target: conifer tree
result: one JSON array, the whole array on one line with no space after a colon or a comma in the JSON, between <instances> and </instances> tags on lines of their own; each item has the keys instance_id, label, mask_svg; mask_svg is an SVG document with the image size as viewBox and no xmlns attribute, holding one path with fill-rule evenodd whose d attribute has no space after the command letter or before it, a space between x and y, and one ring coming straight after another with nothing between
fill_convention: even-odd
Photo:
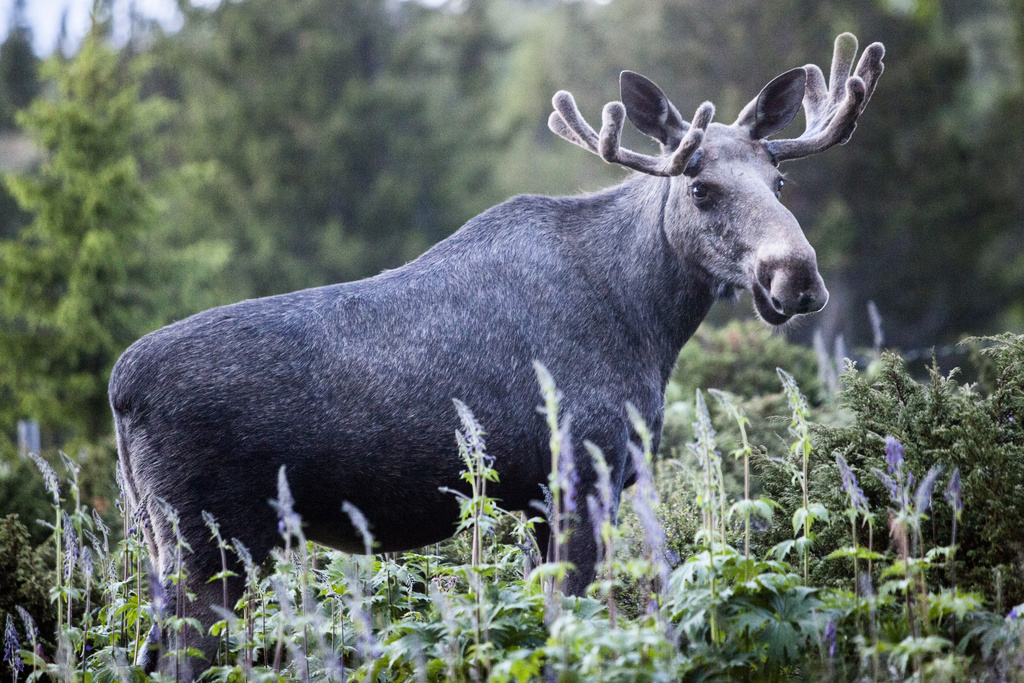
<instances>
[{"instance_id":1,"label":"conifer tree","mask_svg":"<svg viewBox=\"0 0 1024 683\"><path fill-rule=\"evenodd\" d=\"M15 111L26 106L38 94L38 59L32 50L32 33L25 16L25 0L16 0L14 6L6 40L0 47L0 129L12 128Z\"/></svg>"},{"instance_id":2,"label":"conifer tree","mask_svg":"<svg viewBox=\"0 0 1024 683\"><path fill-rule=\"evenodd\" d=\"M39 60L32 50L32 32L25 16L25 0L16 0L8 27L7 37L0 47L0 135L7 135L14 126L14 112L28 105L39 91L38 70ZM10 236L24 224L26 217L9 193L0 185L0 239ZM20 158L17 163L25 163Z\"/></svg>"},{"instance_id":3,"label":"conifer tree","mask_svg":"<svg viewBox=\"0 0 1024 683\"><path fill-rule=\"evenodd\" d=\"M5 177L6 185L22 209L33 218L14 238L0 242L0 426L9 433L16 419L36 418L59 442L74 435L94 439L110 431L106 386L112 364L123 349L156 321L156 286L144 276L148 250L144 243L144 227L154 211L140 172L140 160L153 127L162 117L163 104L155 100L139 101L138 71L120 60L95 30L86 37L78 54L70 62L54 56L43 67L43 76L55 83L52 97L37 99L17 117L20 125L44 153L44 160L35 171Z\"/></svg>"},{"instance_id":4,"label":"conifer tree","mask_svg":"<svg viewBox=\"0 0 1024 683\"><path fill-rule=\"evenodd\" d=\"M168 92L180 100L180 113L168 128L171 152L206 175L167 200L177 208L169 220L186 239L214 236L232 247L221 302L369 276L411 259L501 197L484 199L489 181L476 134L487 127L479 102L486 97L489 57L498 47L482 2L452 15L406 2L392 5L374 0L305 0L283 4L272 0L255 0L204 7L185 7L183 29L156 43L155 54L169 76Z\"/></svg>"}]
</instances>

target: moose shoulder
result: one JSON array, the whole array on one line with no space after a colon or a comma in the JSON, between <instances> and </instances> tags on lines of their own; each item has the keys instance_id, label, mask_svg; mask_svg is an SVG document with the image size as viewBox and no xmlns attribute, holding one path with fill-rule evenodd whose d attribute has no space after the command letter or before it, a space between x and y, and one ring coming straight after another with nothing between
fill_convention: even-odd
<instances>
[{"instance_id":1,"label":"moose shoulder","mask_svg":"<svg viewBox=\"0 0 1024 683\"><path fill-rule=\"evenodd\" d=\"M148 517L147 538L158 574L169 585L176 543L162 506L178 510L181 534L195 552L184 557L188 588L197 598L180 609L207 626L217 618L209 605L221 603L221 585L205 581L220 570L220 556L201 521L203 510L217 518L224 536L240 539L259 562L277 540L276 517L267 501L276 495L277 470L283 466L310 539L345 550L362 551L362 543L341 506L347 501L365 512L380 551L411 549L446 538L454 531L458 504L440 489L460 487L453 398L469 404L488 431L488 446L501 480L492 493L509 509L525 509L540 498L550 465L547 427L535 408L538 398L533 362L543 362L558 383L577 445L590 440L607 454L615 496L631 481L627 401L660 434L665 387L680 349L718 298L749 289L759 316L774 326L823 307L828 297L811 248L793 215L780 202L779 162L812 154L848 140L882 70L883 47L871 44L850 76L857 47L853 35L837 37L829 84L815 65L793 69L770 82L730 126L711 122L714 107L705 102L688 123L655 84L632 71L621 74L622 101L606 105L600 134L587 125L568 92L557 93L549 125L555 133L601 157L638 171L620 185L583 198L516 197L483 213L410 264L366 280L243 302L204 312L143 337L124 353L111 374L110 393L126 490L133 508ZM568 544L569 592L581 592L593 578L596 548L585 506L578 506ZM662 145L662 155L647 157L619 146L625 117ZM593 490L594 476L586 450L576 449L579 500ZM808 119L805 133L793 140L768 140L792 121L802 105ZM140 657L153 669L161 635L154 631ZM188 642L210 655L217 641L195 634ZM238 598L243 585L228 581L230 602Z\"/></svg>"}]
</instances>

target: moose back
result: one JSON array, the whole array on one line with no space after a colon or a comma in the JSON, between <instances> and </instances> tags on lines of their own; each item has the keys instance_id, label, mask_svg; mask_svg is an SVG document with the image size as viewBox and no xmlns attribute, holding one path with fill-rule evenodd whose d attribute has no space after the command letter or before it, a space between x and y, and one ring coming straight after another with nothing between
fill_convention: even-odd
<instances>
[{"instance_id":1,"label":"moose back","mask_svg":"<svg viewBox=\"0 0 1024 683\"><path fill-rule=\"evenodd\" d=\"M147 537L157 573L169 588L176 542L162 506L178 510L181 534L194 550L183 559L194 601L177 608L207 626L218 618L209 606L222 603L220 582L206 583L222 564L201 518L204 510L216 518L225 537L240 539L259 562L278 540L276 514L267 501L276 496L277 471L283 466L309 539L343 550L361 552L363 543L341 506L347 501L365 513L380 552L413 549L452 535L459 507L447 488L460 488L454 398L466 403L488 431L488 449L501 479L491 492L507 509L527 509L539 499L550 469L549 432L541 414L533 362L544 363L560 386L575 445L591 441L603 450L611 468L615 498L633 479L626 402L634 404L657 438L662 424L664 390L680 350L717 300L749 289L758 315L772 326L820 309L828 298L813 251L792 214L780 202L780 162L814 154L849 139L882 71L882 45L869 45L851 74L858 44L845 33L836 40L830 79L813 65L792 69L771 81L730 126L712 122L713 106L705 102L688 123L656 85L638 73L622 72L620 102L606 104L599 134L587 124L567 91L556 94L549 126L555 133L607 160L638 171L618 186L584 197L518 196L481 214L415 261L372 278L249 301L205 311L145 336L126 351L113 370L109 389L125 486L132 507L148 517ZM597 550L585 505L579 505L568 542L568 558L575 566L566 590L579 594L592 581ZM662 154L649 156L619 146L624 118L661 144ZM595 478L586 449L575 449L579 500L594 490ZM808 129L796 139L771 140L803 106ZM149 670L155 666L162 635L154 629L141 657ZM195 633L188 642L210 656L217 639ZM228 581L229 605L241 595L242 583Z\"/></svg>"}]
</instances>

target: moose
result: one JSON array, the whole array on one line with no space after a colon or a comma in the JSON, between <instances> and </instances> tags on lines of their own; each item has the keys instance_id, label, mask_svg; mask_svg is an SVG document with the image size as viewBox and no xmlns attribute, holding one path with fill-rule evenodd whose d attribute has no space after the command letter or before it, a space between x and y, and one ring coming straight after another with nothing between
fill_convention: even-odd
<instances>
[{"instance_id":1,"label":"moose","mask_svg":"<svg viewBox=\"0 0 1024 683\"><path fill-rule=\"evenodd\" d=\"M548 124L554 134L635 172L616 187L578 197L517 196L482 213L416 260L373 277L210 309L160 329L135 342L118 360L109 383L123 483L130 505L149 516L145 534L156 572L170 598L176 539L163 506L177 510L180 534L193 550L182 557L192 601L178 609L209 627L223 587L206 579L221 571L221 557L202 521L204 511L217 518L225 538L239 538L259 563L279 540L273 500L282 466L308 539L347 552L363 552L363 541L342 506L347 502L365 513L379 552L405 551L437 542L455 533L459 505L447 489L459 489L462 466L453 434L458 425L453 398L468 404L488 432L487 447L501 480L491 490L507 510L532 510L550 471L549 432L539 411L534 361L544 364L559 385L564 410L572 416L572 443L593 442L607 455L615 498L636 478L628 446L637 440L627 416L627 402L633 405L659 439L666 386L681 348L718 300L749 289L758 316L773 327L822 308L829 298L814 253L794 216L781 204L779 163L808 156L848 141L882 73L883 45L870 44L855 67L857 39L847 32L836 39L829 80L814 64L793 69L770 81L729 126L712 121L714 106L706 101L688 123L655 82L631 71L620 74L621 100L604 106L600 133L587 124L569 92L557 92ZM578 595L592 582L597 551L585 505L578 508L565 549L573 566L565 590ZM620 136L625 118L662 146L660 155L647 155L621 147ZM596 477L587 450L576 447L577 498L594 491ZM163 635L154 627L139 662L153 671ZM807 128L794 139L770 139L793 121L802 106ZM210 658L217 639L197 633L188 642ZM229 605L239 599L244 585L235 577L226 582Z\"/></svg>"}]
</instances>

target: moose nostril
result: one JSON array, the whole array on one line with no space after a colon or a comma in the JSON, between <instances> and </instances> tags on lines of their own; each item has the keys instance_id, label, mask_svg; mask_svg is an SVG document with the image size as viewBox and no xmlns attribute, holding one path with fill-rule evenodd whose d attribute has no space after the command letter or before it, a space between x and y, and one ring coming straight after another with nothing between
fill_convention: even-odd
<instances>
[{"instance_id":1,"label":"moose nostril","mask_svg":"<svg viewBox=\"0 0 1024 683\"><path fill-rule=\"evenodd\" d=\"M805 312L809 310L812 299L811 295L805 291L800 294L798 298L798 307L801 312Z\"/></svg>"},{"instance_id":2,"label":"moose nostril","mask_svg":"<svg viewBox=\"0 0 1024 683\"><path fill-rule=\"evenodd\" d=\"M773 307L776 311L780 313L784 313L784 308L782 303L776 296L772 295L770 301Z\"/></svg>"}]
</instances>

